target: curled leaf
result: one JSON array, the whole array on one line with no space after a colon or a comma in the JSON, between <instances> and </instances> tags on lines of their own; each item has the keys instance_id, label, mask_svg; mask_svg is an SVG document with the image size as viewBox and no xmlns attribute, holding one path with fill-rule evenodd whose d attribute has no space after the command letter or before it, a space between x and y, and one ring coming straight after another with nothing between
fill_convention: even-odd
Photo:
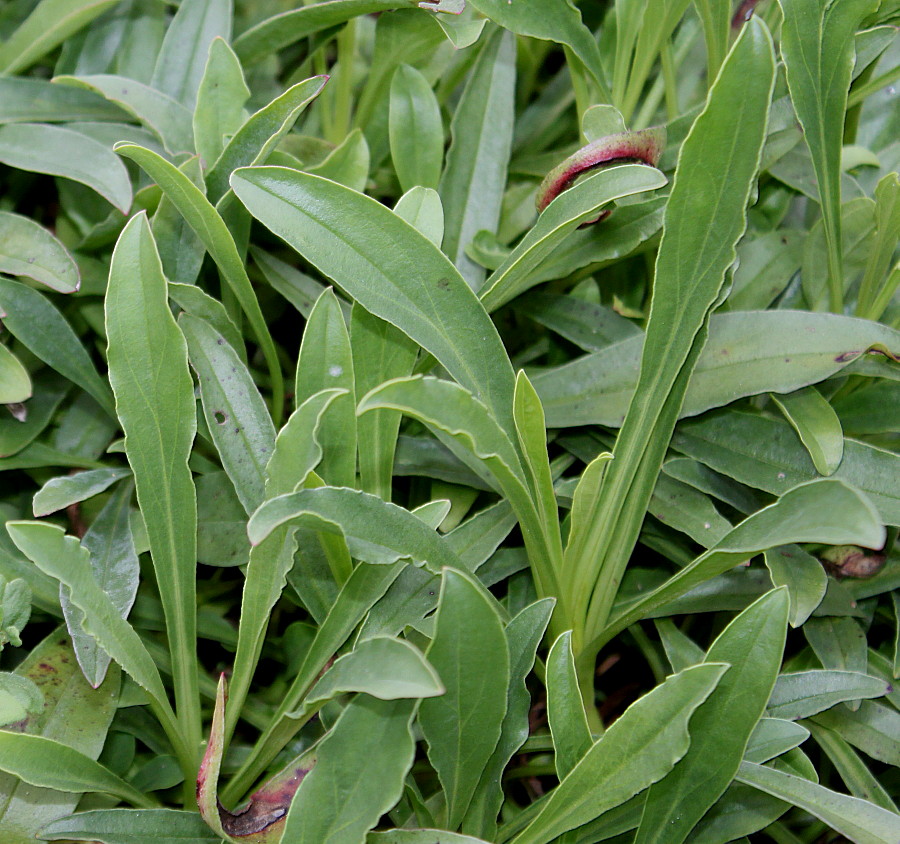
<instances>
[{"instance_id":1,"label":"curled leaf","mask_svg":"<svg viewBox=\"0 0 900 844\"><path fill-rule=\"evenodd\" d=\"M537 194L536 203L539 212L544 210L560 193L571 185L577 177L588 171L613 164L633 162L655 166L665 145L666 131L661 126L638 131L618 133L599 138L578 150L546 175Z\"/></svg>"}]
</instances>

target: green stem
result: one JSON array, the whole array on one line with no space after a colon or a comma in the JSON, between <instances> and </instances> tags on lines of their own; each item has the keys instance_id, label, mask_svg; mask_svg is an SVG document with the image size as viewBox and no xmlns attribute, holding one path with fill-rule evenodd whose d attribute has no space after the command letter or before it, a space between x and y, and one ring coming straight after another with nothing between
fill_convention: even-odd
<instances>
[{"instance_id":1,"label":"green stem","mask_svg":"<svg viewBox=\"0 0 900 844\"><path fill-rule=\"evenodd\" d=\"M867 319L875 321L879 320L883 315L900 285L900 263L897 263L891 272L881 290L876 297L874 301L863 316Z\"/></svg>"}]
</instances>

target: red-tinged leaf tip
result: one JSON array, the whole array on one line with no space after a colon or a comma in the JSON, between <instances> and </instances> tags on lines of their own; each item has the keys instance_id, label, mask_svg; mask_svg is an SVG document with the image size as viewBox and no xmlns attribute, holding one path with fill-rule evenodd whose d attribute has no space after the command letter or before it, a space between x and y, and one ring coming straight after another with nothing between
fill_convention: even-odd
<instances>
[{"instance_id":1,"label":"red-tinged leaf tip","mask_svg":"<svg viewBox=\"0 0 900 844\"><path fill-rule=\"evenodd\" d=\"M536 204L539 212L544 210L560 193L571 185L577 177L588 171L609 165L632 162L655 166L664 148L666 136L665 128L657 127L633 132L618 133L601 138L580 149L547 174L537 194Z\"/></svg>"},{"instance_id":2,"label":"red-tinged leaf tip","mask_svg":"<svg viewBox=\"0 0 900 844\"><path fill-rule=\"evenodd\" d=\"M738 7L731 20L731 28L736 31L741 29L753 16L758 0L743 0Z\"/></svg>"}]
</instances>

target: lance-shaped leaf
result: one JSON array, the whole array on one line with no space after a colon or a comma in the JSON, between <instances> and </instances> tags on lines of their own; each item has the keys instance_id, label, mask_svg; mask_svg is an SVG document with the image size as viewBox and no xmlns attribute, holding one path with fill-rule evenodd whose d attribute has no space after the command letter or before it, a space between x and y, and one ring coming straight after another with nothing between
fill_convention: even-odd
<instances>
[{"instance_id":1,"label":"lance-shaped leaf","mask_svg":"<svg viewBox=\"0 0 900 844\"><path fill-rule=\"evenodd\" d=\"M0 278L0 311L3 315L4 326L38 357L91 395L108 414L114 416L114 401L107 382L99 375L86 349L63 315L49 299L35 289L11 280Z\"/></svg>"},{"instance_id":2,"label":"lance-shaped leaf","mask_svg":"<svg viewBox=\"0 0 900 844\"><path fill-rule=\"evenodd\" d=\"M90 121L117 122L125 119L125 114L118 107L90 91L75 91L57 86L43 79L4 76L0 82L0 123Z\"/></svg>"},{"instance_id":3,"label":"lance-shaped leaf","mask_svg":"<svg viewBox=\"0 0 900 844\"><path fill-rule=\"evenodd\" d=\"M190 361L198 376L202 402L206 423L226 470L247 513L252 513L264 500L265 468L274 448L275 430L270 416L250 374L234 350L210 324L199 318L184 314L179 319L179 325L187 341Z\"/></svg>"},{"instance_id":4,"label":"lance-shaped leaf","mask_svg":"<svg viewBox=\"0 0 900 844\"><path fill-rule=\"evenodd\" d=\"M13 774L33 786L74 793L95 792L110 794L138 806L148 807L154 805L154 801L93 759L68 745L40 736L1 730L0 735L0 770Z\"/></svg>"},{"instance_id":5,"label":"lance-shaped leaf","mask_svg":"<svg viewBox=\"0 0 900 844\"><path fill-rule=\"evenodd\" d=\"M284 840L304 844L318 844L325 841L362 841L365 833L376 825L383 813L393 807L402 794L404 780L413 762L415 747L411 724L416 702L407 700L381 700L365 695L357 695L346 707L334 727L318 746L316 766L303 779L291 804L284 830Z\"/></svg>"},{"instance_id":6,"label":"lance-shaped leaf","mask_svg":"<svg viewBox=\"0 0 900 844\"><path fill-rule=\"evenodd\" d=\"M117 152L137 162L157 183L181 213L207 249L247 316L262 350L272 382L272 404L275 423L280 424L283 400L283 378L275 347L246 271L245 266L230 232L223 219L202 192L185 174L157 154L140 146L119 143L116 148Z\"/></svg>"},{"instance_id":7,"label":"lance-shaped leaf","mask_svg":"<svg viewBox=\"0 0 900 844\"><path fill-rule=\"evenodd\" d=\"M117 413L125 433L125 448L135 479L137 498L143 516L165 616L174 673L177 711L191 731L200 732L196 644L196 497L192 476L187 463L196 429L196 415L193 385L188 369L186 344L169 309L165 279L145 213L131 219L121 234L113 254L106 300L109 376L116 398Z\"/></svg>"},{"instance_id":8,"label":"lance-shaped leaf","mask_svg":"<svg viewBox=\"0 0 900 844\"><path fill-rule=\"evenodd\" d=\"M830 708L840 702L880 697L889 691L889 685L881 679L852 671L833 671L812 670L801 672L783 674L779 676L767 705L767 714L773 718L794 719L805 718Z\"/></svg>"},{"instance_id":9,"label":"lance-shaped leaf","mask_svg":"<svg viewBox=\"0 0 900 844\"><path fill-rule=\"evenodd\" d=\"M497 819L504 797L502 782L503 773L513 756L522 746L529 734L529 714L532 702L531 695L526 686L526 681L534 666L537 650L548 626L554 605L553 599L546 598L526 606L506 624L504 631L506 637L510 669L510 679L507 694L507 708L502 722L500 738L482 774L463 824L463 829L468 832L477 831L479 835L489 839L496 839Z\"/></svg>"},{"instance_id":10,"label":"lance-shaped leaf","mask_svg":"<svg viewBox=\"0 0 900 844\"><path fill-rule=\"evenodd\" d=\"M90 553L90 562L95 581L108 596L123 618L127 618L136 597L140 572L138 557L134 544L130 522L130 506L133 488L129 482L121 485L111 496L82 539L82 544ZM94 638L84 631L84 614L70 600L68 588L60 587L60 602L71 636L77 659L88 682L96 689L104 680L111 657Z\"/></svg>"},{"instance_id":11,"label":"lance-shaped leaf","mask_svg":"<svg viewBox=\"0 0 900 844\"><path fill-rule=\"evenodd\" d=\"M564 780L593 744L593 738L586 718L584 704L578 685L571 642L571 631L566 631L554 642L547 659L547 711L554 747L554 761L558 778Z\"/></svg>"},{"instance_id":12,"label":"lance-shaped leaf","mask_svg":"<svg viewBox=\"0 0 900 844\"><path fill-rule=\"evenodd\" d=\"M92 189L122 212L127 214L132 202L132 191L130 179L124 166L105 145L75 130L48 124L18 123L0 126L0 163L23 170L57 176L81 183Z\"/></svg>"},{"instance_id":13,"label":"lance-shaped leaf","mask_svg":"<svg viewBox=\"0 0 900 844\"><path fill-rule=\"evenodd\" d=\"M150 693L156 706L157 714L161 714L170 728L175 722L157 666L133 627L125 620L106 594L97 585L90 567L90 553L80 545L75 537L66 536L61 528L48 523L30 522L7 522L7 529L16 546L44 572L58 580L69 589L71 602L81 610L84 616L84 627L136 682Z\"/></svg>"},{"instance_id":14,"label":"lance-shaped leaf","mask_svg":"<svg viewBox=\"0 0 900 844\"><path fill-rule=\"evenodd\" d=\"M322 2L278 14L263 20L243 33L235 40L234 47L239 58L247 65L253 64L285 47L319 31L343 24L355 17L403 8L414 8L417 0L328 0Z\"/></svg>"},{"instance_id":15,"label":"lance-shaped leaf","mask_svg":"<svg viewBox=\"0 0 900 844\"><path fill-rule=\"evenodd\" d=\"M841 231L841 155L844 118L851 75L855 57L854 36L862 19L877 7L876 0L847 0L835 3L823 3L818 0L779 0L784 14L781 47L792 101L812 157L827 240L830 310L840 312L843 298L843 263Z\"/></svg>"},{"instance_id":16,"label":"lance-shaped leaf","mask_svg":"<svg viewBox=\"0 0 900 844\"><path fill-rule=\"evenodd\" d=\"M445 690L435 670L412 644L403 640L385 637L374 637L360 642L353 650L337 659L305 696L302 709L298 712L288 713L288 717L300 718L319 709L327 701L341 694L352 693L364 693L383 700L430 698L443 694Z\"/></svg>"},{"instance_id":17,"label":"lance-shaped leaf","mask_svg":"<svg viewBox=\"0 0 900 844\"><path fill-rule=\"evenodd\" d=\"M197 94L197 105L194 111L193 124L196 151L206 166L211 166L220 157L226 142L226 136L233 136L245 120L244 104L250 96L239 60L223 37L215 37L210 44L207 61Z\"/></svg>"},{"instance_id":18,"label":"lance-shaped leaf","mask_svg":"<svg viewBox=\"0 0 900 844\"><path fill-rule=\"evenodd\" d=\"M696 824L727 789L739 768L751 733L762 715L780 667L784 648L789 602L786 589L782 588L769 593L755 602L733 620L716 639L706 656L706 661L728 663L731 667L710 697L695 713L691 725L692 737L690 749L662 781L651 786L635 842L642 844L661 841L679 844L687 838Z\"/></svg>"},{"instance_id":19,"label":"lance-shaped leaf","mask_svg":"<svg viewBox=\"0 0 900 844\"><path fill-rule=\"evenodd\" d=\"M296 84L249 118L233 136L207 175L207 187L210 200L216 204L229 189L229 178L236 168L265 161L278 142L292 127L295 121L306 107L321 91L328 80L327 76L316 76Z\"/></svg>"},{"instance_id":20,"label":"lance-shaped leaf","mask_svg":"<svg viewBox=\"0 0 900 844\"><path fill-rule=\"evenodd\" d=\"M768 392L786 393L826 379L868 353L895 359L900 353L900 332L879 323L841 315L784 310L722 313L711 316L709 339L692 374L679 417L692 416L710 408L725 405L741 397ZM637 334L563 365L534 375L533 383L540 396L552 428L588 424L621 425L638 383L643 336Z\"/></svg>"},{"instance_id":21,"label":"lance-shaped leaf","mask_svg":"<svg viewBox=\"0 0 900 844\"><path fill-rule=\"evenodd\" d=\"M827 400L814 387L810 387L781 397L773 396L773 400L780 408L797 433L810 455L819 474L825 476L833 474L839 466L843 456L844 437L839 418Z\"/></svg>"},{"instance_id":22,"label":"lance-shaped leaf","mask_svg":"<svg viewBox=\"0 0 900 844\"><path fill-rule=\"evenodd\" d=\"M592 34L582 21L580 12L570 0L547 0L539 6L523 3L509 3L504 0L471 0L473 6L483 14L503 27L517 34L556 42L570 47L589 71L600 92L600 101L609 102L599 48Z\"/></svg>"},{"instance_id":23,"label":"lance-shaped leaf","mask_svg":"<svg viewBox=\"0 0 900 844\"><path fill-rule=\"evenodd\" d=\"M444 148L444 136L440 107L429 83L420 72L410 65L402 64L395 72L391 83L390 96L390 140L393 163L403 191L408 191L416 186L437 189L440 179Z\"/></svg>"},{"instance_id":24,"label":"lance-shaped leaf","mask_svg":"<svg viewBox=\"0 0 900 844\"><path fill-rule=\"evenodd\" d=\"M168 27L157 57L156 65L150 83L153 88L166 94L193 112L211 43L217 37L230 41L233 15L233 0L183 0Z\"/></svg>"},{"instance_id":25,"label":"lance-shaped leaf","mask_svg":"<svg viewBox=\"0 0 900 844\"><path fill-rule=\"evenodd\" d=\"M495 231L498 226L511 146L514 120L516 42L512 33L499 30L488 39L479 53L454 114L451 126L452 142L447 154L446 168L441 178L439 191L445 214L445 232L443 248L470 286L477 291L484 283L485 269L468 257L465 250L480 230Z\"/></svg>"},{"instance_id":26,"label":"lance-shaped leaf","mask_svg":"<svg viewBox=\"0 0 900 844\"><path fill-rule=\"evenodd\" d=\"M719 472L750 486L777 495L819 476L806 450L789 425L777 419L739 412L731 412L713 415L681 426L672 441L676 448ZM864 492L875 506L886 524L900 525L900 492L892 481L900 466L900 455L855 440L845 439L842 464L830 478L841 480Z\"/></svg>"},{"instance_id":27,"label":"lance-shaped leaf","mask_svg":"<svg viewBox=\"0 0 900 844\"><path fill-rule=\"evenodd\" d=\"M709 696L728 669L727 665L708 663L684 670L673 676L631 705L590 749L549 797L534 820L513 840L514 844L545 844L568 830L581 826L624 802L665 775L686 752L690 744L688 723L695 710Z\"/></svg>"},{"instance_id":28,"label":"lance-shaped leaf","mask_svg":"<svg viewBox=\"0 0 900 844\"><path fill-rule=\"evenodd\" d=\"M533 271L560 246L564 239L584 223L595 218L602 208L617 199L637 193L662 187L667 183L664 175L654 168L639 164L620 164L591 175L578 184L562 192L546 207L535 225L485 283L480 295L482 304L491 312L539 282Z\"/></svg>"},{"instance_id":29,"label":"lance-shaped leaf","mask_svg":"<svg viewBox=\"0 0 900 844\"><path fill-rule=\"evenodd\" d=\"M60 241L46 229L29 218L5 211L0 213L0 271L12 275L29 277L61 293L71 293L77 290L80 284L80 274L75 261Z\"/></svg>"},{"instance_id":30,"label":"lance-shaped leaf","mask_svg":"<svg viewBox=\"0 0 900 844\"><path fill-rule=\"evenodd\" d=\"M182 104L154 88L137 81L114 75L98 74L82 76L60 76L55 78L55 84L84 88L101 94L136 118L158 136L166 150L171 153L193 152L192 121L190 111Z\"/></svg>"},{"instance_id":31,"label":"lance-shaped leaf","mask_svg":"<svg viewBox=\"0 0 900 844\"><path fill-rule=\"evenodd\" d=\"M0 73L11 75L25 69L115 4L116 0L43 0L30 8L30 14L6 39L0 50Z\"/></svg>"},{"instance_id":32,"label":"lance-shaped leaf","mask_svg":"<svg viewBox=\"0 0 900 844\"><path fill-rule=\"evenodd\" d=\"M856 535L859 544L879 548L884 541L884 528L876 511L860 493L837 480L823 479L798 486L781 497L774 503L744 520L731 531L714 547L699 557L663 584L629 605L616 608L606 630L597 642L604 642L654 609L681 595L698 584L771 547L809 541L842 544L848 541L838 537Z\"/></svg>"},{"instance_id":33,"label":"lance-shaped leaf","mask_svg":"<svg viewBox=\"0 0 900 844\"><path fill-rule=\"evenodd\" d=\"M836 831L861 844L890 844L896 840L896 831L900 822L900 815L858 798L841 794L793 774L745 761L741 764L737 779L802 809L819 818Z\"/></svg>"},{"instance_id":34,"label":"lance-shaped leaf","mask_svg":"<svg viewBox=\"0 0 900 844\"><path fill-rule=\"evenodd\" d=\"M746 225L746 207L759 164L774 77L774 57L771 37L763 24L754 19L743 29L710 92L705 108L697 118L681 148L674 184L666 209L665 228L656 263L654 291L637 388L618 439L586 532L570 538L566 560L579 561L580 572L571 585L574 606L587 603L587 638L594 637L605 624L615 591L633 548L694 366L706 339L709 314L718 300L726 273L735 256L735 246Z\"/></svg>"},{"instance_id":35,"label":"lance-shaped leaf","mask_svg":"<svg viewBox=\"0 0 900 844\"><path fill-rule=\"evenodd\" d=\"M452 376L482 400L507 430L512 430L513 371L496 329L476 297L451 263L427 238L380 203L340 185L308 174L277 167L240 169L231 177L232 188L253 216L276 233L373 314L394 324L436 357ZM367 220L366 226L357 225L358 220Z\"/></svg>"},{"instance_id":36,"label":"lance-shaped leaf","mask_svg":"<svg viewBox=\"0 0 900 844\"><path fill-rule=\"evenodd\" d=\"M407 557L438 572L441 566L460 567L460 561L447 542L407 510L371 495L346 488L319 487L282 495L268 501L254 513L248 524L248 534L253 544L258 544L278 526L287 523L345 536L353 556L373 563L386 564Z\"/></svg>"},{"instance_id":37,"label":"lance-shaped leaf","mask_svg":"<svg viewBox=\"0 0 900 844\"><path fill-rule=\"evenodd\" d=\"M421 702L419 713L419 722L428 745L428 757L438 774L447 803L447 825L455 829L460 825L473 798L483 770L500 738L502 723L506 711L509 676L509 657L502 622L491 601L468 575L445 569L433 638L426 657L439 673L446 687L445 695Z\"/></svg>"},{"instance_id":38,"label":"lance-shaped leaf","mask_svg":"<svg viewBox=\"0 0 900 844\"><path fill-rule=\"evenodd\" d=\"M161 808L150 808L137 812L131 809L115 808L79 812L52 822L39 830L41 838L48 841L74 841L101 842L105 844L143 844L149 840L157 844L220 844L221 837L214 834L196 812Z\"/></svg>"}]
</instances>

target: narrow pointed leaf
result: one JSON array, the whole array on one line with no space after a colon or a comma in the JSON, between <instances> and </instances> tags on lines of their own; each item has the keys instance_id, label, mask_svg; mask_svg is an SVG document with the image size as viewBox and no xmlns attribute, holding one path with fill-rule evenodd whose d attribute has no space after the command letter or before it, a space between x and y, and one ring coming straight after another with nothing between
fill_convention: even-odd
<instances>
[{"instance_id":1,"label":"narrow pointed leaf","mask_svg":"<svg viewBox=\"0 0 900 844\"><path fill-rule=\"evenodd\" d=\"M804 444L819 474L825 476L832 475L838 468L843 456L844 437L839 418L826 399L813 386L782 397L773 396L773 399L780 408Z\"/></svg>"},{"instance_id":2,"label":"narrow pointed leaf","mask_svg":"<svg viewBox=\"0 0 900 844\"><path fill-rule=\"evenodd\" d=\"M449 569L444 571L434 637L426 655L440 676L446 688L445 695L423 701L419 710L419 722L428 745L428 757L438 774L447 801L448 827L458 828L472 800L484 767L498 742L507 705L507 688L509 681L509 659L503 628L498 614L482 590L466 575Z\"/></svg>"},{"instance_id":3,"label":"narrow pointed leaf","mask_svg":"<svg viewBox=\"0 0 900 844\"><path fill-rule=\"evenodd\" d=\"M547 713L555 750L554 759L558 778L562 781L571 771L593 744L593 738L586 718L584 705L578 685L571 643L571 631L567 631L558 638L552 647L547 659Z\"/></svg>"},{"instance_id":4,"label":"narrow pointed leaf","mask_svg":"<svg viewBox=\"0 0 900 844\"><path fill-rule=\"evenodd\" d=\"M318 177L281 168L263 167L236 171L231 181L237 195L253 215L303 255L370 312L392 323L430 352L464 386L473 391L502 423L511 421L513 373L495 326L457 271L427 238L375 200ZM356 220L367 220L366 227L355 224Z\"/></svg>"},{"instance_id":5,"label":"narrow pointed leaf","mask_svg":"<svg viewBox=\"0 0 900 844\"><path fill-rule=\"evenodd\" d=\"M49 124L29 123L0 125L0 163L23 170L57 176L81 183L92 189L122 212L127 214L132 202L132 191L130 179L124 166L105 145L74 130Z\"/></svg>"},{"instance_id":6,"label":"narrow pointed leaf","mask_svg":"<svg viewBox=\"0 0 900 844\"><path fill-rule=\"evenodd\" d=\"M690 745L688 723L694 711L712 692L728 667L721 664L709 663L687 669L673 676L631 705L590 749L550 796L535 819L513 840L514 844L546 844L565 832L587 823L627 800L664 776L685 753Z\"/></svg>"},{"instance_id":7,"label":"narrow pointed leaf","mask_svg":"<svg viewBox=\"0 0 900 844\"><path fill-rule=\"evenodd\" d=\"M65 840L95 842L103 844L144 844L151 839L157 844L219 844L221 837L214 834L196 812L157 808L144 809L139 812L129 809L118 808L79 812L52 822L40 830L41 838L50 841Z\"/></svg>"},{"instance_id":8,"label":"narrow pointed leaf","mask_svg":"<svg viewBox=\"0 0 900 844\"><path fill-rule=\"evenodd\" d=\"M71 293L77 290L80 284L79 270L72 257L63 245L52 233L29 218L5 211L0 213L0 271L12 275L29 277L58 292Z\"/></svg>"}]
</instances>

